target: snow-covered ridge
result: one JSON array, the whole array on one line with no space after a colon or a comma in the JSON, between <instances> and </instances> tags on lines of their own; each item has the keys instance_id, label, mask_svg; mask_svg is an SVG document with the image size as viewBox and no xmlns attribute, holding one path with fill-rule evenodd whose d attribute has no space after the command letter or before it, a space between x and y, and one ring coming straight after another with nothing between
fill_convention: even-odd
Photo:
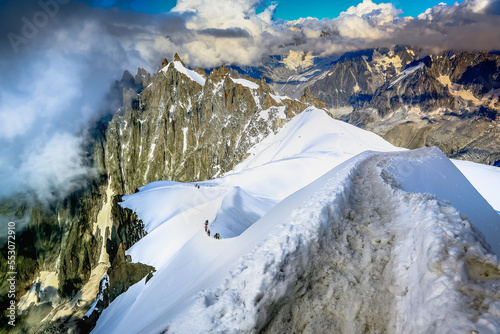
<instances>
[{"instance_id":1,"label":"snow-covered ridge","mask_svg":"<svg viewBox=\"0 0 500 334\"><path fill-rule=\"evenodd\" d=\"M310 108L287 123L277 135L271 135L251 150L248 159L223 178L191 184L164 181L147 185L138 193L125 198L124 205L136 211L145 224L149 234L129 250L133 260L153 264L158 269L152 280L139 282L118 298L103 313L95 329L97 333L145 332L200 333L222 332L227 333L257 332L265 326L272 332L316 331L357 332L370 328L379 332L459 332L476 331L496 332L500 331L500 299L497 292L500 275L500 266L477 230L481 230L496 253L500 248L500 218L448 159L437 148L403 152L373 134L330 118L321 110ZM222 241L207 237L203 229L205 219L213 233L221 231Z\"/></svg>"},{"instance_id":2,"label":"snow-covered ridge","mask_svg":"<svg viewBox=\"0 0 500 334\"><path fill-rule=\"evenodd\" d=\"M452 161L456 166L467 178L472 184L481 194L485 199L496 211L500 213L500 197L497 190L500 189L500 168L498 167L479 164L467 161L457 160Z\"/></svg>"},{"instance_id":3,"label":"snow-covered ridge","mask_svg":"<svg viewBox=\"0 0 500 334\"><path fill-rule=\"evenodd\" d=\"M190 79L198 83L199 85L204 86L206 81L205 77L193 70L188 69L183 65L181 61L174 61L168 65L162 68L162 72L166 73L171 66L170 64L173 64L173 67L179 72L185 75ZM239 84L247 88L254 89L258 89L259 85L249 80L240 78L236 79L231 77L230 78L234 83Z\"/></svg>"},{"instance_id":4,"label":"snow-covered ridge","mask_svg":"<svg viewBox=\"0 0 500 334\"><path fill-rule=\"evenodd\" d=\"M244 79L240 79L242 78L236 79L231 77L231 79L234 83L239 84L245 87L252 89L258 89L259 87L259 85L251 81Z\"/></svg>"},{"instance_id":5,"label":"snow-covered ridge","mask_svg":"<svg viewBox=\"0 0 500 334\"><path fill-rule=\"evenodd\" d=\"M438 332L462 331L470 329L495 331L499 329L498 296L491 307L480 312L470 308L471 301L479 297L495 298L496 289L489 284L477 282L469 276L482 275L478 267L492 265L492 273L498 274L498 263L477 240L481 238L454 208L430 195L408 193L386 180L392 177L413 183L401 169L398 174L393 168L402 163L419 164L429 171L445 157L434 149L413 152L361 155L333 170L309 186L283 201L252 226L239 243L226 246L229 252L244 249L244 255L229 269L224 281L216 288L206 289L198 295L187 310L174 317L168 325L173 332L247 332L267 326L274 332L293 332L294 328L306 327L310 331L356 332L368 325L382 332L429 332L436 328ZM277 308L285 299L289 304L272 319L268 318L268 310ZM468 319L471 311L479 321ZM311 280L317 285L305 289ZM459 173L451 173L460 179ZM465 286L468 293L461 292ZM476 267L476 261L483 263Z\"/></svg>"},{"instance_id":6,"label":"snow-covered ridge","mask_svg":"<svg viewBox=\"0 0 500 334\"><path fill-rule=\"evenodd\" d=\"M406 69L397 75L395 79L390 82L389 87L390 88L410 75L418 70L422 69L425 65L423 62L420 63L414 66L406 68Z\"/></svg>"},{"instance_id":7,"label":"snow-covered ridge","mask_svg":"<svg viewBox=\"0 0 500 334\"><path fill-rule=\"evenodd\" d=\"M190 79L196 82L202 86L204 86L206 81L206 80L203 76L196 72L187 68L179 61L173 61L174 67L176 70L185 75ZM165 73L167 71L170 66L170 63L169 65L162 68L162 71Z\"/></svg>"}]
</instances>

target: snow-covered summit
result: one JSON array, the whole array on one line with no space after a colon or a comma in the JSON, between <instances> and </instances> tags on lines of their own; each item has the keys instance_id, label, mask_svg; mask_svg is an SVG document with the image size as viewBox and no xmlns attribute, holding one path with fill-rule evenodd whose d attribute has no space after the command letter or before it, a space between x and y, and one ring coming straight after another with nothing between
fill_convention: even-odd
<instances>
[{"instance_id":1,"label":"snow-covered summit","mask_svg":"<svg viewBox=\"0 0 500 334\"><path fill-rule=\"evenodd\" d=\"M324 159L328 156L333 156L338 158L336 165L348 158L367 150L384 151L393 151L400 150L377 135L332 118L323 111L311 106L289 122L276 134L271 134L249 150L250 156L232 170L236 172L274 162L284 160L289 157ZM334 164L329 166L333 168Z\"/></svg>"},{"instance_id":2,"label":"snow-covered summit","mask_svg":"<svg viewBox=\"0 0 500 334\"><path fill-rule=\"evenodd\" d=\"M368 328L378 332L498 332L500 328L500 299L498 295L500 268L498 263L500 218L460 172L440 151L434 148L408 151L395 148L377 136L330 118L321 110L310 108L287 123L277 135L271 135L251 150L248 158L230 173L222 178L191 184L163 181L144 186L139 193L126 197L123 205L137 211L149 233L129 250L132 260L154 265L158 271L146 284L144 279L116 299L103 313L93 332L99 333L159 333L165 331L175 333L253 333L265 328L269 332L359 332ZM205 219L213 233L220 232L223 238L215 241L204 232Z\"/></svg>"},{"instance_id":3,"label":"snow-covered summit","mask_svg":"<svg viewBox=\"0 0 500 334\"><path fill-rule=\"evenodd\" d=\"M160 70L165 73L171 68L175 68L179 72L183 74L191 80L197 83L202 86L204 86L206 82L206 78L202 75L197 72L186 67L176 54L176 58L170 63L166 62L164 67ZM229 77L235 83L251 89L258 89L259 85L249 80L241 78L235 78Z\"/></svg>"},{"instance_id":4,"label":"snow-covered summit","mask_svg":"<svg viewBox=\"0 0 500 334\"><path fill-rule=\"evenodd\" d=\"M185 75L190 79L194 81L200 85L203 86L205 85L206 79L200 74L195 71L189 69L185 67L183 63L179 60L175 60L170 64L174 64L163 67L161 71L165 72L172 66L179 72Z\"/></svg>"}]
</instances>

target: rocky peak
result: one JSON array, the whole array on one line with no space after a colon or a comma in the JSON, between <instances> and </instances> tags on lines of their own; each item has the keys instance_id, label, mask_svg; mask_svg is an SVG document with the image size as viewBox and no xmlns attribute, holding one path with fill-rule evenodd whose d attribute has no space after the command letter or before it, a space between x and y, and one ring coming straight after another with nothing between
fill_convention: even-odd
<instances>
[{"instance_id":1,"label":"rocky peak","mask_svg":"<svg viewBox=\"0 0 500 334\"><path fill-rule=\"evenodd\" d=\"M459 158L490 164L498 160L500 156L500 132L497 120L500 109L500 57L489 53L461 51L449 51L439 54L432 54L409 62L394 76L390 77L371 94L367 94L365 100L353 94L351 100L355 110L344 118L350 122L369 130L376 132L395 145L412 149L424 146L437 146L450 157Z\"/></svg>"},{"instance_id":2,"label":"rocky peak","mask_svg":"<svg viewBox=\"0 0 500 334\"><path fill-rule=\"evenodd\" d=\"M307 87L304 91L303 95L301 98L301 102L305 104L306 105L312 105L318 108L322 109L326 109L326 105L325 102L321 101L318 97L311 92L311 88Z\"/></svg>"},{"instance_id":3,"label":"rocky peak","mask_svg":"<svg viewBox=\"0 0 500 334\"><path fill-rule=\"evenodd\" d=\"M125 70L120 81L125 88L132 88L136 86L136 84L135 77L127 70Z\"/></svg>"},{"instance_id":4,"label":"rocky peak","mask_svg":"<svg viewBox=\"0 0 500 334\"><path fill-rule=\"evenodd\" d=\"M213 68L209 76L209 81L216 83L217 82L223 81L227 81L229 85L229 83L231 74L230 73L224 65L220 66L222 67L217 68Z\"/></svg>"},{"instance_id":5,"label":"rocky peak","mask_svg":"<svg viewBox=\"0 0 500 334\"><path fill-rule=\"evenodd\" d=\"M207 78L203 70L178 69L172 64L153 75L152 85L132 97L130 91L126 91L129 105L122 108L124 112L116 115L110 123L107 140L109 146L107 155L108 165L113 166L113 187L117 193L131 193L134 189L152 181L164 179L183 181L191 181L210 178L229 170L242 159L248 148L259 138L277 130L287 119L304 110L309 103L321 104L310 94L305 96L302 102L286 98L272 98L272 89L262 80L256 80L246 76L242 82L232 77L225 66L212 70ZM198 84L194 78L195 74L206 78L203 85ZM262 110L268 110L266 118L261 116Z\"/></svg>"},{"instance_id":6,"label":"rocky peak","mask_svg":"<svg viewBox=\"0 0 500 334\"><path fill-rule=\"evenodd\" d=\"M205 77L207 76L205 70L198 67L194 70L194 71L199 74Z\"/></svg>"},{"instance_id":7,"label":"rocky peak","mask_svg":"<svg viewBox=\"0 0 500 334\"><path fill-rule=\"evenodd\" d=\"M136 76L134 77L135 81L135 84L139 86L141 91L150 84L152 80L151 76L146 70L142 68L138 68L138 70Z\"/></svg>"},{"instance_id":8,"label":"rocky peak","mask_svg":"<svg viewBox=\"0 0 500 334\"><path fill-rule=\"evenodd\" d=\"M216 75L220 77L221 77L225 76L229 74L229 70L228 72L227 68L223 65L216 70Z\"/></svg>"},{"instance_id":9,"label":"rocky peak","mask_svg":"<svg viewBox=\"0 0 500 334\"><path fill-rule=\"evenodd\" d=\"M409 63L403 71L393 79L387 82L374 93L372 101L369 106L378 109L383 115L388 111L397 109L402 105L419 108L425 112L431 112L437 109L442 109L461 114L474 112L479 108L494 110L500 110L496 105L498 101L495 102L495 93L487 94L500 87L500 57L485 53L457 52L449 51L442 54L427 56ZM379 104L380 100L389 101L385 107Z\"/></svg>"},{"instance_id":10,"label":"rocky peak","mask_svg":"<svg viewBox=\"0 0 500 334\"><path fill-rule=\"evenodd\" d=\"M169 62L168 62L167 58L164 58L163 62L162 60L161 68L163 68L167 66L168 66Z\"/></svg>"},{"instance_id":11,"label":"rocky peak","mask_svg":"<svg viewBox=\"0 0 500 334\"><path fill-rule=\"evenodd\" d=\"M172 60L176 61L181 62L184 67L185 65L178 54L176 53L175 52L174 59Z\"/></svg>"},{"instance_id":12,"label":"rocky peak","mask_svg":"<svg viewBox=\"0 0 500 334\"><path fill-rule=\"evenodd\" d=\"M376 90L389 80L400 73L408 64L417 59L420 53L419 49L397 45L392 48L379 48L350 52L343 55L331 68L324 76L311 85L311 92L316 95L330 108L349 107L361 100L365 100L370 96L374 94Z\"/></svg>"}]
</instances>

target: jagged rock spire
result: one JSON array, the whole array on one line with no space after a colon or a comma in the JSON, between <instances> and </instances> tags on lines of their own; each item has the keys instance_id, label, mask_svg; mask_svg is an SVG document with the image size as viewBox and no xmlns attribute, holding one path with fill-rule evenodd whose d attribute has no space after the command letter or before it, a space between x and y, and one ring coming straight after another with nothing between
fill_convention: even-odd
<instances>
[{"instance_id":1,"label":"jagged rock spire","mask_svg":"<svg viewBox=\"0 0 500 334\"><path fill-rule=\"evenodd\" d=\"M196 73L203 75L206 79L206 74L205 70L198 67L194 70Z\"/></svg>"},{"instance_id":2,"label":"jagged rock spire","mask_svg":"<svg viewBox=\"0 0 500 334\"><path fill-rule=\"evenodd\" d=\"M322 109L326 109L326 105L324 101L319 100L317 96L312 93L309 85L304 91L303 95L300 100L302 103L306 104L313 105L318 108Z\"/></svg>"},{"instance_id":3,"label":"jagged rock spire","mask_svg":"<svg viewBox=\"0 0 500 334\"><path fill-rule=\"evenodd\" d=\"M184 67L185 65L178 54L176 52L174 56L174 61L177 61L181 62Z\"/></svg>"},{"instance_id":4,"label":"jagged rock spire","mask_svg":"<svg viewBox=\"0 0 500 334\"><path fill-rule=\"evenodd\" d=\"M168 66L169 62L168 62L167 58L164 58L163 62L162 60L161 68L163 68L167 66Z\"/></svg>"}]
</instances>

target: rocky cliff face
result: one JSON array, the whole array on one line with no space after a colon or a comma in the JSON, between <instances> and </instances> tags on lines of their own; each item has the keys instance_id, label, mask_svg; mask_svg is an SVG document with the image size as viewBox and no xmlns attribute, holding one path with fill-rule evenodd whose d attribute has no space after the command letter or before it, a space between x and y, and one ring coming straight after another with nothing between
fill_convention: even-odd
<instances>
[{"instance_id":1,"label":"rocky cliff face","mask_svg":"<svg viewBox=\"0 0 500 334\"><path fill-rule=\"evenodd\" d=\"M377 109L382 116L401 107L418 107L423 110L429 112L442 108L457 113L475 111L482 108L481 112L493 119L499 107L498 99L494 98L500 85L500 57L486 53L448 52L440 55L431 55L408 64L407 68L391 79L387 81L374 92L370 102L358 105L362 107L372 107Z\"/></svg>"},{"instance_id":2,"label":"rocky cliff face","mask_svg":"<svg viewBox=\"0 0 500 334\"><path fill-rule=\"evenodd\" d=\"M439 55L432 55L409 63L406 68L378 87L371 96L364 100L356 100L353 106L355 112L343 117L348 121L377 132L396 145L411 148L437 145L450 157L465 159L494 165L500 158L500 133L497 117L500 110L500 56L483 53L457 52L447 52Z\"/></svg>"},{"instance_id":3,"label":"rocky cliff face","mask_svg":"<svg viewBox=\"0 0 500 334\"><path fill-rule=\"evenodd\" d=\"M85 188L49 208L7 199L0 205L1 215L30 221L27 229L18 234L18 325L13 332L64 332L77 328L84 332L90 330L101 308L133 284L154 271L151 267L133 262L125 256L125 251L145 234L142 224L131 211L120 207L121 195L133 193L139 187L156 180L193 181L212 178L225 172L241 161L250 147L283 124L310 104L323 104L307 91L301 101L275 95L265 81L237 78L222 67L207 74L202 70L188 70L176 55L173 62L164 61L161 70L152 75L141 69L134 77L127 71L115 86L123 94L123 104L116 114L103 118L92 131L92 141L89 148L92 163L100 175ZM98 296L107 296L94 309L88 311ZM103 291L102 277L108 277L109 292ZM7 251L0 254L0 264L5 265ZM6 305L7 299L3 298L1 303ZM1 288L5 290L7 286L4 282Z\"/></svg>"},{"instance_id":4,"label":"rocky cliff face","mask_svg":"<svg viewBox=\"0 0 500 334\"><path fill-rule=\"evenodd\" d=\"M138 95L130 90L125 92L125 105L110 122L106 135L105 162L108 169L112 171L111 177L114 189L120 193L131 193L138 187L155 180L165 179L183 181L192 181L211 178L231 169L235 164L239 162L250 147L304 108L304 102L314 102L305 95L302 102L274 95L265 81L253 81L233 78L224 67L212 71L208 76L201 70L183 73L186 69L179 59L169 63L164 63L163 69L154 75L150 84Z\"/></svg>"},{"instance_id":5,"label":"rocky cliff face","mask_svg":"<svg viewBox=\"0 0 500 334\"><path fill-rule=\"evenodd\" d=\"M392 48L364 50L348 53L339 58L329 69L323 70L313 67L299 75L290 76L289 84L298 87L310 87L311 92L324 102L336 117L377 133L396 145L411 148L435 145L442 149L450 157L470 160L490 164L498 164L500 159L500 139L497 116L500 109L500 56L482 52L466 52L450 51L438 54L427 55L417 48L405 46L396 46ZM292 78L303 77L303 82L295 83ZM305 75L313 71L315 75Z\"/></svg>"},{"instance_id":6,"label":"rocky cliff face","mask_svg":"<svg viewBox=\"0 0 500 334\"><path fill-rule=\"evenodd\" d=\"M399 73L410 63L419 57L420 49L401 46L397 46L392 49L373 49L347 53L338 60L329 71L322 75L322 78L311 85L311 91L326 103L327 107L332 108L349 107L358 102L368 99L381 86L386 82Z\"/></svg>"}]
</instances>

